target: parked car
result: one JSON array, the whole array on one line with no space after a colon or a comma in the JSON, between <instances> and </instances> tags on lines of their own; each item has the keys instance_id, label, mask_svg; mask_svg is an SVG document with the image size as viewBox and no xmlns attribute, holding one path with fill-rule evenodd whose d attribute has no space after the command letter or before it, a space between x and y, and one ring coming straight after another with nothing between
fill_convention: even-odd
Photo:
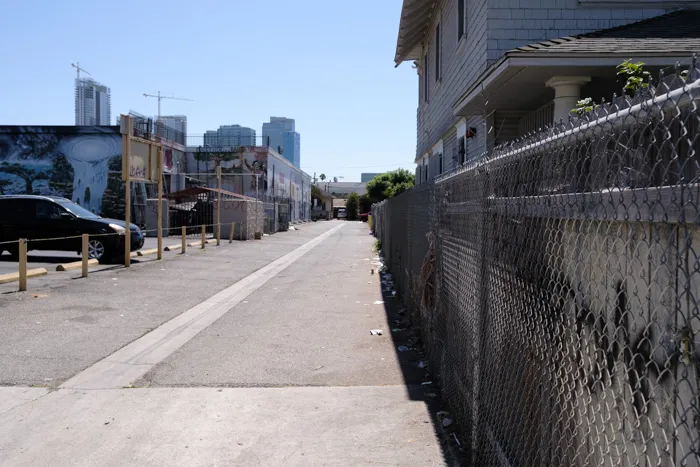
<instances>
[{"instance_id":1,"label":"parked car","mask_svg":"<svg viewBox=\"0 0 700 467\"><path fill-rule=\"evenodd\" d=\"M345 208L341 208L339 209L338 210L338 219L346 219L347 217L347 212Z\"/></svg>"},{"instance_id":2,"label":"parked car","mask_svg":"<svg viewBox=\"0 0 700 467\"><path fill-rule=\"evenodd\" d=\"M80 235L115 234L89 237L89 257L105 262L124 252L125 242L125 221L100 217L66 198L34 195L10 195L0 197L0 242L13 241L26 237L28 250L55 250L81 252L82 246ZM131 250L136 251L144 245L144 238L140 229L134 224L130 224ZM0 244L0 255L4 250L15 256L19 254L17 244ZM58 238L54 240L40 241L41 239Z\"/></svg>"}]
</instances>

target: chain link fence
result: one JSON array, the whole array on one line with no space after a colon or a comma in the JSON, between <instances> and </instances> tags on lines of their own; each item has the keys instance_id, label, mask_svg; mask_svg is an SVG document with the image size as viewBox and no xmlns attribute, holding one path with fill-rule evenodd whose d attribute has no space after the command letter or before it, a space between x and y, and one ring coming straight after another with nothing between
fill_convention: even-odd
<instances>
[{"instance_id":1,"label":"chain link fence","mask_svg":"<svg viewBox=\"0 0 700 467\"><path fill-rule=\"evenodd\" d=\"M481 160L373 207L374 230L401 295L422 333L432 372L440 383L442 394L459 422L462 441L474 466L628 466L700 466L700 228L700 108L700 71L693 66L689 72L664 78L659 86L599 107L590 114L490 152Z\"/></svg>"}]
</instances>

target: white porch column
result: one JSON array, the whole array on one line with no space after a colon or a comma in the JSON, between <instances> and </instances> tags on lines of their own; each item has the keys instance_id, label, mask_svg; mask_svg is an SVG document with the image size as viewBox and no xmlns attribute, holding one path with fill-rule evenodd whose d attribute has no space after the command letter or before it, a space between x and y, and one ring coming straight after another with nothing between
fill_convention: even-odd
<instances>
[{"instance_id":1,"label":"white porch column","mask_svg":"<svg viewBox=\"0 0 700 467\"><path fill-rule=\"evenodd\" d=\"M591 78L584 76L555 76L546 82L546 86L555 89L554 108L554 121L557 122L561 119L568 120L571 110L575 108L577 103L581 98L580 90L583 85L590 82Z\"/></svg>"}]
</instances>

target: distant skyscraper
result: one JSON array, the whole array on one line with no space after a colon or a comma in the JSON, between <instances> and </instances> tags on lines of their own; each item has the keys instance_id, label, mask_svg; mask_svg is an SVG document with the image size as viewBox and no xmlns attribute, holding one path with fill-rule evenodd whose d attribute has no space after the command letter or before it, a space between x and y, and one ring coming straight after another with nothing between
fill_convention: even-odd
<instances>
[{"instance_id":1,"label":"distant skyscraper","mask_svg":"<svg viewBox=\"0 0 700 467\"><path fill-rule=\"evenodd\" d=\"M161 116L160 119L164 126L168 127L172 129L185 135L187 134L187 116L183 115L174 115L170 116Z\"/></svg>"},{"instance_id":2,"label":"distant skyscraper","mask_svg":"<svg viewBox=\"0 0 700 467\"><path fill-rule=\"evenodd\" d=\"M111 93L109 88L89 78L77 78L75 81L75 126L96 126L111 125Z\"/></svg>"},{"instance_id":3,"label":"distant skyscraper","mask_svg":"<svg viewBox=\"0 0 700 467\"><path fill-rule=\"evenodd\" d=\"M173 141L184 145L187 132L187 116L183 115L173 115L171 116L161 116L159 123L155 117L154 119L156 122L156 133L161 137L167 140Z\"/></svg>"},{"instance_id":4,"label":"distant skyscraper","mask_svg":"<svg viewBox=\"0 0 700 467\"><path fill-rule=\"evenodd\" d=\"M256 140L256 130L238 125L221 125L217 131L206 131L204 135L204 147L225 147L248 146L255 146Z\"/></svg>"},{"instance_id":5,"label":"distant skyscraper","mask_svg":"<svg viewBox=\"0 0 700 467\"><path fill-rule=\"evenodd\" d=\"M300 168L300 134L295 131L295 120L283 117L270 117L270 122L263 123L263 144L268 145L275 151L281 150L282 156L288 160L298 168Z\"/></svg>"}]
</instances>

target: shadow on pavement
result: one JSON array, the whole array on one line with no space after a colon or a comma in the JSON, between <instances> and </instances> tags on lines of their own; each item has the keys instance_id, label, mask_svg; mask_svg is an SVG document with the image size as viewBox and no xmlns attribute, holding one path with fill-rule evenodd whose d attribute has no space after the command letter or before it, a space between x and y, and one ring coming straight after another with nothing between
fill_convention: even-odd
<instances>
[{"instance_id":1,"label":"shadow on pavement","mask_svg":"<svg viewBox=\"0 0 700 467\"><path fill-rule=\"evenodd\" d=\"M468 466L465 453L456 436L456 421L446 411L445 405L440 398L440 391L428 368L419 327L411 324L406 313L406 309L397 293L394 295L394 286L388 271L384 272L375 267L375 273L380 274L380 284L385 310L390 328L386 333L390 334L401 369L407 392L411 400L424 402L430 414L436 437L440 443L442 449L445 465L453 467Z\"/></svg>"}]
</instances>

